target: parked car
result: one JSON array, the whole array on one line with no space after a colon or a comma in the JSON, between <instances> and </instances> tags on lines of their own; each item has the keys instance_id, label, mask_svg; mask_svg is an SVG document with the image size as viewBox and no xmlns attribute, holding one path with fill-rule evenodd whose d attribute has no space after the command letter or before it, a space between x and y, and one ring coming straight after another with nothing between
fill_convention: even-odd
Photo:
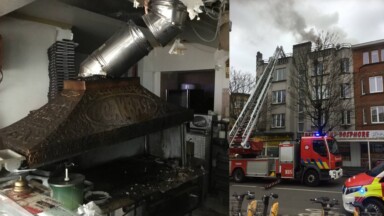
<instances>
[{"instance_id":1,"label":"parked car","mask_svg":"<svg viewBox=\"0 0 384 216\"><path fill-rule=\"evenodd\" d=\"M374 212L384 214L384 163L380 163L371 170L364 172L349 178L346 180L343 186L342 192L343 206L345 210L352 213L355 208L349 203L357 202L362 203L364 207Z\"/></svg>"}]
</instances>

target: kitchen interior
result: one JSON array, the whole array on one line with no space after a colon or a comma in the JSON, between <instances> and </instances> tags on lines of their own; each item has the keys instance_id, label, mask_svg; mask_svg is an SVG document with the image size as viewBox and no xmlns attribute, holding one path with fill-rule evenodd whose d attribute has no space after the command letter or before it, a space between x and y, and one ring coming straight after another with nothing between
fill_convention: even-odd
<instances>
[{"instance_id":1,"label":"kitchen interior","mask_svg":"<svg viewBox=\"0 0 384 216\"><path fill-rule=\"evenodd\" d=\"M0 215L111 215L226 215L228 211L228 196L227 121L229 104L225 103L228 86L228 37L230 26L227 1L219 0L196 1L192 0L111 1L71 0L22 0L15 2L0 0L3 9L0 12L0 65L2 73L0 87Z\"/></svg>"}]
</instances>

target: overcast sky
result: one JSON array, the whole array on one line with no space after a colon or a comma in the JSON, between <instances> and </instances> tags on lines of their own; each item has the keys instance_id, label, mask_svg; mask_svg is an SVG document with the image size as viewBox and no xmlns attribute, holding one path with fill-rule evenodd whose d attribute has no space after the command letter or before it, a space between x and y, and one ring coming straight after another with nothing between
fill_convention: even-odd
<instances>
[{"instance_id":1,"label":"overcast sky","mask_svg":"<svg viewBox=\"0 0 384 216\"><path fill-rule=\"evenodd\" d=\"M230 63L232 68L246 72L255 72L256 68L256 54L259 50L263 55L263 59L268 59L273 53L277 46L283 46L285 53L292 53L292 45L307 41L312 37L321 31L336 33L338 34L340 43L348 43L355 44L367 42L375 40L384 39L384 0L230 0L230 18L232 22L232 29L230 33Z\"/></svg>"}]
</instances>

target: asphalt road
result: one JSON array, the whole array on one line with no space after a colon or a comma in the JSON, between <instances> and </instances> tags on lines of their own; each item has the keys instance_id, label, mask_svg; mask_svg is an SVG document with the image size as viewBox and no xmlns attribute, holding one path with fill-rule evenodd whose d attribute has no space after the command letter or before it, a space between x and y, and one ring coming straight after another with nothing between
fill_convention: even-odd
<instances>
[{"instance_id":1,"label":"asphalt road","mask_svg":"<svg viewBox=\"0 0 384 216\"><path fill-rule=\"evenodd\" d=\"M264 190L264 186L272 182L273 180L254 178L250 178L246 182L240 183L230 182L230 195L235 193L239 194L248 191L255 192L257 200L261 200L261 197L265 194L275 193L279 196L278 200L279 204L279 215L298 215L302 216L309 215L320 215L321 209L321 205L310 201L311 198L322 197L326 196L327 197L338 200L339 204L332 208L332 215L351 215L343 209L342 202L342 194L341 192L342 186L346 178L341 178L337 180L323 183L316 187L310 187L303 185L299 182L295 181L283 181L277 185L268 190ZM246 211L247 200L244 200L243 205L243 211Z\"/></svg>"}]
</instances>

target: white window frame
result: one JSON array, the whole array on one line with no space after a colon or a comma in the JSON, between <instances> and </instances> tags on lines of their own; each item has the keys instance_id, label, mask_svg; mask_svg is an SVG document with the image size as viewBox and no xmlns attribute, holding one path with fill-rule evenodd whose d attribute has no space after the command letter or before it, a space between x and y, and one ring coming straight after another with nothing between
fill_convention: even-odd
<instances>
[{"instance_id":1,"label":"white window frame","mask_svg":"<svg viewBox=\"0 0 384 216\"><path fill-rule=\"evenodd\" d=\"M365 110L363 107L362 112L362 116L363 124L366 125L367 123L365 114Z\"/></svg>"},{"instance_id":2,"label":"white window frame","mask_svg":"<svg viewBox=\"0 0 384 216\"><path fill-rule=\"evenodd\" d=\"M276 91L273 91L272 94L272 104L282 104L286 102L286 91L284 90L280 90Z\"/></svg>"},{"instance_id":3,"label":"white window frame","mask_svg":"<svg viewBox=\"0 0 384 216\"><path fill-rule=\"evenodd\" d=\"M324 71L323 64L324 63L320 62L317 64L317 68L316 66L314 66L313 71L313 76L319 76L324 74Z\"/></svg>"},{"instance_id":4,"label":"white window frame","mask_svg":"<svg viewBox=\"0 0 384 216\"><path fill-rule=\"evenodd\" d=\"M375 63L379 62L379 54L378 50L374 50L372 51L371 52L371 63Z\"/></svg>"},{"instance_id":5,"label":"white window frame","mask_svg":"<svg viewBox=\"0 0 384 216\"><path fill-rule=\"evenodd\" d=\"M346 110L342 112L342 125L351 125L351 111L347 110Z\"/></svg>"},{"instance_id":6,"label":"white window frame","mask_svg":"<svg viewBox=\"0 0 384 216\"><path fill-rule=\"evenodd\" d=\"M384 106L374 106L372 107L371 108L371 123L374 124L383 124L384 122ZM383 118L381 119L380 120L380 115Z\"/></svg>"},{"instance_id":7,"label":"white window frame","mask_svg":"<svg viewBox=\"0 0 384 216\"><path fill-rule=\"evenodd\" d=\"M363 52L363 65L368 64L370 63L369 58L369 52Z\"/></svg>"},{"instance_id":8,"label":"white window frame","mask_svg":"<svg viewBox=\"0 0 384 216\"><path fill-rule=\"evenodd\" d=\"M364 95L365 95L364 86L364 81L362 78L361 83L361 94Z\"/></svg>"},{"instance_id":9,"label":"white window frame","mask_svg":"<svg viewBox=\"0 0 384 216\"><path fill-rule=\"evenodd\" d=\"M381 61L384 61L384 49L381 49Z\"/></svg>"},{"instance_id":10,"label":"white window frame","mask_svg":"<svg viewBox=\"0 0 384 216\"><path fill-rule=\"evenodd\" d=\"M327 86L328 85L320 85L322 86L321 90L323 91L318 91L317 94L319 95L317 95L320 101L321 96L323 96L322 100L328 99L329 97L329 90ZM316 88L319 86L316 86L312 88L312 100L316 100Z\"/></svg>"},{"instance_id":11,"label":"white window frame","mask_svg":"<svg viewBox=\"0 0 384 216\"><path fill-rule=\"evenodd\" d=\"M274 78L273 76L273 81L281 81L286 80L286 70L287 72L286 68L277 68L279 69L275 69Z\"/></svg>"},{"instance_id":12,"label":"white window frame","mask_svg":"<svg viewBox=\"0 0 384 216\"><path fill-rule=\"evenodd\" d=\"M351 72L349 70L349 58L345 58L341 59L341 72L343 73L347 73Z\"/></svg>"},{"instance_id":13,"label":"white window frame","mask_svg":"<svg viewBox=\"0 0 384 216\"><path fill-rule=\"evenodd\" d=\"M341 85L341 98L350 98L352 97L351 86L349 83L344 83L342 84Z\"/></svg>"},{"instance_id":14,"label":"white window frame","mask_svg":"<svg viewBox=\"0 0 384 216\"><path fill-rule=\"evenodd\" d=\"M272 123L271 128L284 128L285 126L285 114L281 113L279 114L272 114Z\"/></svg>"},{"instance_id":15,"label":"white window frame","mask_svg":"<svg viewBox=\"0 0 384 216\"><path fill-rule=\"evenodd\" d=\"M314 117L315 116L315 112L314 115L312 118L312 126L315 127L315 125L316 127L315 122L317 122ZM326 115L327 114L323 114L322 116L321 123L323 125L325 121Z\"/></svg>"},{"instance_id":16,"label":"white window frame","mask_svg":"<svg viewBox=\"0 0 384 216\"><path fill-rule=\"evenodd\" d=\"M376 93L383 92L383 77L381 76L377 76L373 77L369 77L369 85L370 93Z\"/></svg>"}]
</instances>

